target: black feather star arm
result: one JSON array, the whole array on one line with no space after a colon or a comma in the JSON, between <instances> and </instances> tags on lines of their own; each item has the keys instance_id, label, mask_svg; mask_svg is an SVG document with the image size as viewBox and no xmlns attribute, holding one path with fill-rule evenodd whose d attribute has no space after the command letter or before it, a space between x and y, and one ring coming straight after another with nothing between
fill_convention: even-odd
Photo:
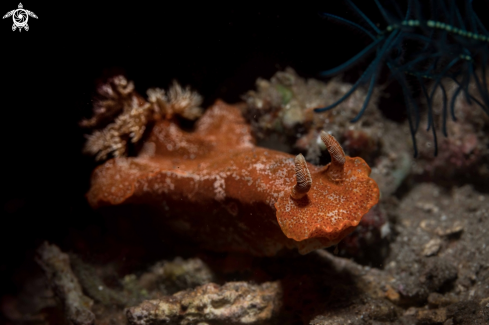
<instances>
[{"instance_id":1,"label":"black feather star arm","mask_svg":"<svg viewBox=\"0 0 489 325\"><path fill-rule=\"evenodd\" d=\"M441 92L443 101L441 130L443 135L447 136L446 126L448 111L455 122L455 101L459 95L463 95L469 104L475 104L483 109L489 115L489 93L486 75L489 56L489 32L472 8L472 0L464 1L462 5L454 0L438 0L424 1L408 0L404 11L395 0L389 5L393 8L392 12L384 8L379 0L373 0L388 25L382 31L350 0L345 1L363 21L358 23L330 14L322 14L322 16L357 29L373 40L366 48L340 66L321 73L324 77L334 75L350 68L363 58L374 52L375 56L363 74L346 94L336 102L326 107L314 109L318 113L332 109L345 100L360 86L367 83L368 89L364 104L355 118L350 121L357 122L364 112L372 95L380 69L386 64L392 77L398 81L404 94L406 110L414 148L414 156L417 157L416 134L420 119L419 107L409 88L406 75L411 76L419 85L427 106L427 130L432 132L434 143L434 156L438 154L437 137L437 128L433 114L433 100L438 88ZM445 79L453 81L457 86L449 99L444 84ZM470 83L475 83L478 94L475 96L468 91ZM480 0L488 5L489 0ZM429 9L423 7L429 3ZM477 70L481 71L479 76Z\"/></svg>"}]
</instances>

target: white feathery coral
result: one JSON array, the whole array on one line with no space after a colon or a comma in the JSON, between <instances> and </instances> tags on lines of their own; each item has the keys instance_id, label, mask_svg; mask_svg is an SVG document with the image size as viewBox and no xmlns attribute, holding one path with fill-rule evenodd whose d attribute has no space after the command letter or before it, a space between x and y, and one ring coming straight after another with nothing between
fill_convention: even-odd
<instances>
[{"instance_id":1,"label":"white feathery coral","mask_svg":"<svg viewBox=\"0 0 489 325\"><path fill-rule=\"evenodd\" d=\"M202 102L202 97L197 92L191 91L188 86L184 89L175 81L174 81L168 92L167 96L164 90L159 88L152 88L147 90L148 100L154 107L155 112L159 113L164 118L168 119L176 115L179 115L190 120L194 120L201 116L204 110L200 106Z\"/></svg>"},{"instance_id":2,"label":"white feathery coral","mask_svg":"<svg viewBox=\"0 0 489 325\"><path fill-rule=\"evenodd\" d=\"M96 160L105 160L111 152L114 157L124 156L126 153L127 139L129 138L131 142L135 143L141 139L152 112L150 103L142 103L134 96L131 102L131 106L124 107L124 110L115 120L100 131L96 131L87 137L87 141L84 148L84 152L94 155Z\"/></svg>"},{"instance_id":3,"label":"white feathery coral","mask_svg":"<svg viewBox=\"0 0 489 325\"><path fill-rule=\"evenodd\" d=\"M161 116L165 116L169 114L168 101L168 99L165 93L165 89L155 88L149 88L146 93L148 97L148 101L152 104L155 113Z\"/></svg>"},{"instance_id":4,"label":"white feathery coral","mask_svg":"<svg viewBox=\"0 0 489 325\"><path fill-rule=\"evenodd\" d=\"M97 88L99 96L94 105L94 114L92 118L81 121L80 126L93 128L102 125L106 126L101 130L97 130L88 136L84 148L84 152L95 156L95 160L106 160L111 153L114 157L125 156L128 142L136 143L141 139L148 123L159 118L172 119L176 114L193 121L202 115L203 110L200 106L202 98L198 93L191 91L189 87L183 89L175 80L166 95L165 90L157 88L147 90L148 102L135 93L134 84L123 76L115 76Z\"/></svg>"},{"instance_id":5,"label":"white feathery coral","mask_svg":"<svg viewBox=\"0 0 489 325\"><path fill-rule=\"evenodd\" d=\"M134 90L134 86L133 82L129 81L123 76L119 75L109 79L108 81L97 88L97 92L100 96L95 101L93 110L95 115L89 119L85 119L80 122L80 125L84 127L94 127L104 122L108 122L113 119L115 115L119 114L124 108L131 100Z\"/></svg>"},{"instance_id":6,"label":"white feathery coral","mask_svg":"<svg viewBox=\"0 0 489 325\"><path fill-rule=\"evenodd\" d=\"M187 119L194 120L201 116L203 112L203 110L200 106L202 102L202 98L197 92L191 91L188 86L184 89L175 81L174 81L168 92L168 102L173 114L178 114Z\"/></svg>"}]
</instances>

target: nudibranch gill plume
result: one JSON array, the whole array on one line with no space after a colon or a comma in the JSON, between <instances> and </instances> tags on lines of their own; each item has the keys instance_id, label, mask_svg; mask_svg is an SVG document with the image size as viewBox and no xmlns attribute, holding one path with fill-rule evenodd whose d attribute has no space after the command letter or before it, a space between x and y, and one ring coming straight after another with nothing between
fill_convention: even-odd
<instances>
[{"instance_id":1,"label":"nudibranch gill plume","mask_svg":"<svg viewBox=\"0 0 489 325\"><path fill-rule=\"evenodd\" d=\"M180 128L176 120L162 119L156 122L137 157L119 157L111 159L95 169L92 175L91 187L87 195L88 201L93 208L105 207L103 211L109 211L117 206L123 206L124 213L132 212L134 222L149 222L144 216L151 216L150 220L156 224L146 225L162 232L161 236L178 234L179 238L196 243L209 250L242 252L260 256L271 256L285 248L297 248L301 254L336 244L353 231L363 217L379 200L379 189L374 180L369 177L370 169L363 159L347 157L333 136L322 131L321 138L332 158L331 164L321 167L307 163L302 155L294 156L286 153L255 146L250 130L237 107L217 100L196 123L194 130L190 131Z\"/></svg>"}]
</instances>

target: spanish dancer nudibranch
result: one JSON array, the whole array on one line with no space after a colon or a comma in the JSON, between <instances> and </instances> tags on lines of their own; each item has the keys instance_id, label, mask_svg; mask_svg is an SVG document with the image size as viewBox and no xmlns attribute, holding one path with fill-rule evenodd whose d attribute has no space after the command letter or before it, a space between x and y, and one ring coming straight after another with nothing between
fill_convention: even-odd
<instances>
[{"instance_id":1,"label":"spanish dancer nudibranch","mask_svg":"<svg viewBox=\"0 0 489 325\"><path fill-rule=\"evenodd\" d=\"M218 101L197 121L194 131L182 130L175 120L161 119L156 122L137 157L118 157L107 161L93 172L90 189L87 195L88 201L93 208L121 206L130 208L136 215L151 214L161 228L183 236L207 249L218 251L242 252L260 256L271 256L285 248L297 248L301 254L336 244L355 229L361 219L379 200L379 189L374 180L369 177L370 169L363 159L347 157L335 138L324 132L320 135L332 158L332 162L326 166L320 167L307 163L301 155L295 157L289 154L255 146L250 130L237 107Z\"/></svg>"}]
</instances>

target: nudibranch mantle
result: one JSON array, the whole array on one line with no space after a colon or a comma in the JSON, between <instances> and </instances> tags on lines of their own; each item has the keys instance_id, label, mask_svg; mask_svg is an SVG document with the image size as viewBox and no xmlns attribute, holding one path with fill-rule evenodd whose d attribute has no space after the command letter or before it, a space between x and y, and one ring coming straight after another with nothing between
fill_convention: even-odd
<instances>
[{"instance_id":1,"label":"nudibranch mantle","mask_svg":"<svg viewBox=\"0 0 489 325\"><path fill-rule=\"evenodd\" d=\"M368 177L370 169L361 158L346 157L334 138L323 133L322 137L333 156L332 163L324 167L317 167L289 154L255 146L249 128L237 107L217 101L197 122L192 132L181 130L176 121L162 120L156 122L137 157L120 157L109 160L94 170L91 180L91 187L87 195L88 202L93 208L131 205L120 211L134 214L134 222L140 222L138 216L149 215L156 224L147 226L161 231L164 237L169 233L180 235L210 250L242 252L260 256L272 256L284 248L298 248L300 253L305 254L315 249L334 245L352 231L367 211L378 202L379 192L376 183ZM344 166L339 166L340 158L344 156ZM296 191L295 199L291 197L294 187Z\"/></svg>"}]
</instances>

